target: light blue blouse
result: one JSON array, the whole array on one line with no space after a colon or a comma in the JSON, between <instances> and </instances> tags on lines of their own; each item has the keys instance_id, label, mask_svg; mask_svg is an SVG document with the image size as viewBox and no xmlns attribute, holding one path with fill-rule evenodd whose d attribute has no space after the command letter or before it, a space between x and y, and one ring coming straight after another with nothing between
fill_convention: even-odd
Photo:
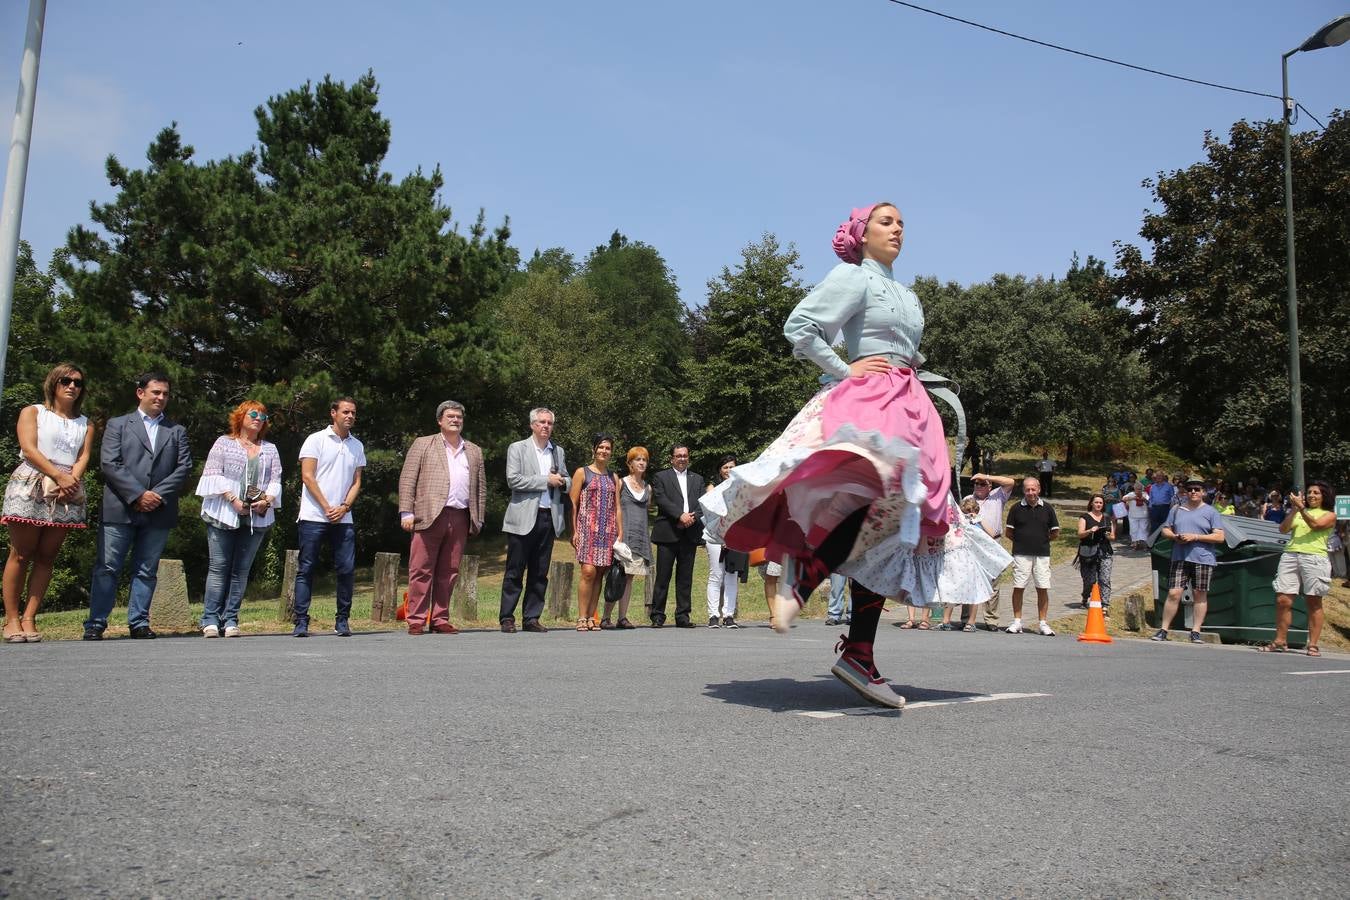
<instances>
[{"instance_id":1,"label":"light blue blouse","mask_svg":"<svg viewBox=\"0 0 1350 900\"><path fill-rule=\"evenodd\" d=\"M922 305L913 291L895 281L889 268L871 259L865 259L858 265L840 263L796 306L784 325L784 336L792 344L794 357L812 360L828 375L841 381L849 377L848 363L831 348L831 337L840 333L845 344L848 360L877 355L890 357L896 364L918 369L925 358L917 351L923 334L924 320Z\"/></svg>"}]
</instances>

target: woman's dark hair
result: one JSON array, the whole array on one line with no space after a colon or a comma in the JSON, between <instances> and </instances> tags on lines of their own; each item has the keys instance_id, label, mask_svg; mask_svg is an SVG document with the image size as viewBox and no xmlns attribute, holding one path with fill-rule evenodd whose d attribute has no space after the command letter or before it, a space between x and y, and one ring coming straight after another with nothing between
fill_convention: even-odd
<instances>
[{"instance_id":1,"label":"woman's dark hair","mask_svg":"<svg viewBox=\"0 0 1350 900\"><path fill-rule=\"evenodd\" d=\"M612 449L614 445L614 438L610 435L606 433L596 433L593 438L592 445L593 451L599 448L601 444L606 442L610 443Z\"/></svg>"},{"instance_id":2,"label":"woman's dark hair","mask_svg":"<svg viewBox=\"0 0 1350 900\"><path fill-rule=\"evenodd\" d=\"M1318 480L1309 483L1307 487L1316 487L1320 488L1322 496L1321 505L1320 509L1329 510L1334 510L1334 492L1330 484L1324 481Z\"/></svg>"},{"instance_id":3,"label":"woman's dark hair","mask_svg":"<svg viewBox=\"0 0 1350 900\"><path fill-rule=\"evenodd\" d=\"M1104 495L1097 491L1090 496L1088 506L1088 511L1091 512L1092 508L1092 501L1099 499L1102 501L1104 513L1106 510L1106 503Z\"/></svg>"},{"instance_id":4,"label":"woman's dark hair","mask_svg":"<svg viewBox=\"0 0 1350 900\"><path fill-rule=\"evenodd\" d=\"M734 454L727 454L722 456L718 464L718 468L719 470L728 463L737 463L737 456Z\"/></svg>"}]
</instances>

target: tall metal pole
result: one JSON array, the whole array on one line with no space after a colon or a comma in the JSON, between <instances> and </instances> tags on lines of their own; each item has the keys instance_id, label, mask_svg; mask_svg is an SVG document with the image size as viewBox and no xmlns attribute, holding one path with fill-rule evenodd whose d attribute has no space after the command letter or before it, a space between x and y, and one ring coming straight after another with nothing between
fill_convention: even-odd
<instances>
[{"instance_id":1,"label":"tall metal pole","mask_svg":"<svg viewBox=\"0 0 1350 900\"><path fill-rule=\"evenodd\" d=\"M1291 449L1294 485L1300 490L1304 489L1304 462L1301 399L1301 380L1299 358L1299 335L1295 257L1295 244L1290 125L1293 103L1289 96L1287 69L1288 58L1299 50L1295 49L1282 55L1283 139L1284 171L1284 200L1286 231L1288 328L1289 332L1289 366L1291 414Z\"/></svg>"},{"instance_id":2,"label":"tall metal pole","mask_svg":"<svg viewBox=\"0 0 1350 900\"><path fill-rule=\"evenodd\" d=\"M46 0L30 0L24 52L21 64L20 81L0 217L0 395L3 389L16 276L20 231L32 130L41 47L45 16Z\"/></svg>"}]
</instances>

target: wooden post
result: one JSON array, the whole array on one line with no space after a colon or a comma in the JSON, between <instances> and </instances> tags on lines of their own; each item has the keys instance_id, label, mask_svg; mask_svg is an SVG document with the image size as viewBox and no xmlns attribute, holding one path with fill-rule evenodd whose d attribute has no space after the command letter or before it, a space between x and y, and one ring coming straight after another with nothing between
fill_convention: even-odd
<instances>
[{"instance_id":1,"label":"wooden post","mask_svg":"<svg viewBox=\"0 0 1350 900\"><path fill-rule=\"evenodd\" d=\"M1140 592L1135 592L1126 597L1124 609L1125 619L1125 627L1129 630L1138 632L1143 629L1145 623L1144 606L1144 594Z\"/></svg>"},{"instance_id":2,"label":"wooden post","mask_svg":"<svg viewBox=\"0 0 1350 900\"><path fill-rule=\"evenodd\" d=\"M550 567L549 590L547 605L547 611L556 618L565 620L570 618L570 600L572 591L574 564L565 562L553 562Z\"/></svg>"},{"instance_id":3,"label":"wooden post","mask_svg":"<svg viewBox=\"0 0 1350 900\"><path fill-rule=\"evenodd\" d=\"M298 568L298 550L287 549L285 555L284 572L282 582L282 592L279 604L279 621L285 623L294 623L294 615L295 584Z\"/></svg>"},{"instance_id":4,"label":"wooden post","mask_svg":"<svg viewBox=\"0 0 1350 900\"><path fill-rule=\"evenodd\" d=\"M454 587L451 600L452 616L466 622L478 620L478 597L477 584L479 564L479 557L471 555L463 555L461 560L458 578Z\"/></svg>"},{"instance_id":5,"label":"wooden post","mask_svg":"<svg viewBox=\"0 0 1350 900\"><path fill-rule=\"evenodd\" d=\"M650 618L651 614L652 601L654 590L654 575L650 566L648 574L643 576L644 613Z\"/></svg>"},{"instance_id":6,"label":"wooden post","mask_svg":"<svg viewBox=\"0 0 1350 900\"><path fill-rule=\"evenodd\" d=\"M399 570L402 556L396 553L376 552L374 564L374 593L371 616L372 621L379 622L392 621L395 617L398 604Z\"/></svg>"}]
</instances>

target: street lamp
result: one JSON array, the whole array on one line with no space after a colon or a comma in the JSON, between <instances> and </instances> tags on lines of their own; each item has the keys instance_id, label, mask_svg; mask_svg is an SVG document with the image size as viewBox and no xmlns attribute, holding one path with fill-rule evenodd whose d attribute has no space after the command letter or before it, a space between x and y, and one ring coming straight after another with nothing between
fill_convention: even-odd
<instances>
[{"instance_id":1,"label":"street lamp","mask_svg":"<svg viewBox=\"0 0 1350 900\"><path fill-rule=\"evenodd\" d=\"M1287 294L1289 330L1289 368L1291 391L1291 448L1294 485L1300 490L1304 489L1304 462L1299 358L1297 298L1290 128L1290 121L1294 106L1288 87L1288 60L1294 53L1338 46L1350 40L1350 13L1331 20L1296 48L1282 55L1283 137L1287 270Z\"/></svg>"}]
</instances>

